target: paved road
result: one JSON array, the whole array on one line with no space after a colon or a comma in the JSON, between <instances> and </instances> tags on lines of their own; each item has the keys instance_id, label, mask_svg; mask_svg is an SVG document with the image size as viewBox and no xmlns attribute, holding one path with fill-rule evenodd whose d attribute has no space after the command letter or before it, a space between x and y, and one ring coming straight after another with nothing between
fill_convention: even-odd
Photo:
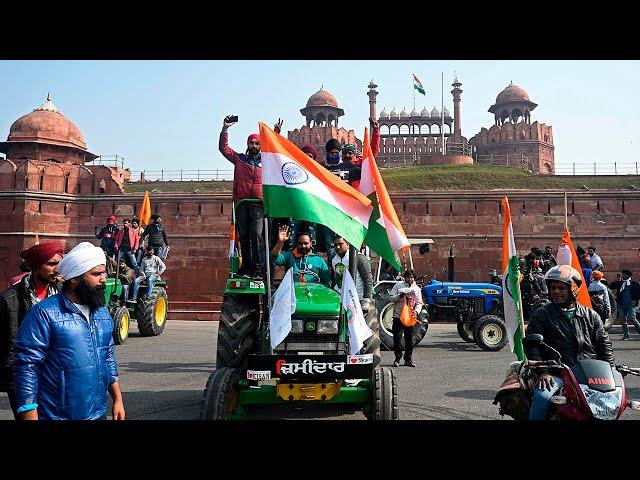
<instances>
[{"instance_id":1,"label":"paved road","mask_svg":"<svg viewBox=\"0 0 640 480\"><path fill-rule=\"evenodd\" d=\"M158 419L179 420L198 419L202 392L209 374L214 367L217 322L172 321L160 337L140 337L133 332L125 345L116 347L128 419ZM499 420L498 408L491 404L495 390L504 378L507 366L514 357L507 349L495 353L482 351L473 344L464 343L458 336L454 324L438 324L430 326L427 336L413 352L417 368L400 367L395 369L398 377L401 419L425 420L438 419ZM255 419L290 418L345 419L365 419L361 413L345 408L315 406L310 409L293 409L289 407L275 407L261 408L250 417ZM612 336L617 363L625 362L632 366L640 366L640 339L634 334L631 341L621 342L619 327L615 327ZM628 397L640 400L640 378L628 376L627 381ZM0 420L12 419L6 394L0 392ZM628 409L623 416L628 420L640 420L640 412ZM393 353L384 351L382 355L382 365L391 365Z\"/></svg>"}]
</instances>

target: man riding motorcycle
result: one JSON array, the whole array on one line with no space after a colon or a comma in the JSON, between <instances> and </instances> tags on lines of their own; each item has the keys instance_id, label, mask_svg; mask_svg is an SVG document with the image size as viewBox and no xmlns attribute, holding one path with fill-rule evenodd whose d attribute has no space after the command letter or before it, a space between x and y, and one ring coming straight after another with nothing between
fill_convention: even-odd
<instances>
[{"instance_id":1,"label":"man riding motorcycle","mask_svg":"<svg viewBox=\"0 0 640 480\"><path fill-rule=\"evenodd\" d=\"M563 363L570 367L576 364L579 360L588 359L604 360L614 366L614 357L611 343L600 316L592 309L577 303L577 296L582 280L577 270L568 265L560 265L550 269L544 276L551 302L535 311L526 330L526 334L541 334L546 344L555 349L562 355ZM547 370L542 370L535 389L529 416L531 420L546 420L551 397L563 386L560 378L548 374ZM535 344L525 346L526 359L537 361L554 359L545 348Z\"/></svg>"}]
</instances>

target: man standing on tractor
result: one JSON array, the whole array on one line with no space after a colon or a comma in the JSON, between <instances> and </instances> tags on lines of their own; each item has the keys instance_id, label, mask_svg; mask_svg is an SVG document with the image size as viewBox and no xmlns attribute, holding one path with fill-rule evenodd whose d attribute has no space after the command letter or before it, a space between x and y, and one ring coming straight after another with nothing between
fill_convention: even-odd
<instances>
[{"instance_id":1,"label":"man standing on tractor","mask_svg":"<svg viewBox=\"0 0 640 480\"><path fill-rule=\"evenodd\" d=\"M94 228L96 238L101 239L101 243L100 246L108 257L113 257L115 253L115 237L119 230L118 226L116 224L116 219L115 215L109 215L106 219L108 224L98 232L98 228L96 225Z\"/></svg>"},{"instance_id":2,"label":"man standing on tractor","mask_svg":"<svg viewBox=\"0 0 640 480\"><path fill-rule=\"evenodd\" d=\"M136 303L140 284L143 280L147 280L148 287L145 296L149 297L153 289L155 281L160 280L162 273L166 270L166 266L162 260L158 256L154 255L154 248L150 245L146 247L144 258L141 263L141 275L136 278L133 284L132 298L131 301Z\"/></svg>"},{"instance_id":3,"label":"man standing on tractor","mask_svg":"<svg viewBox=\"0 0 640 480\"><path fill-rule=\"evenodd\" d=\"M129 219L123 219L123 228L116 233L115 242L115 248L118 252L118 260L123 259L135 272L137 277L139 274L139 268L136 260L135 255L139 247L140 238L139 238L136 230L132 227Z\"/></svg>"},{"instance_id":4,"label":"man standing on tractor","mask_svg":"<svg viewBox=\"0 0 640 480\"><path fill-rule=\"evenodd\" d=\"M584 306L577 302L577 295L582 282L580 272L568 265L560 265L550 269L545 276L551 302L536 310L533 314L526 331L526 335L535 334L543 335L545 343L559 352L562 356L562 362L571 367L581 359L597 359L606 361L614 367L614 359L612 345L599 315L592 309ZM562 379L543 372L538 379L538 388L535 390L529 416L530 420L546 420L550 399L562 386ZM530 360L552 360L547 349L536 346L525 347L526 357Z\"/></svg>"},{"instance_id":5,"label":"man standing on tractor","mask_svg":"<svg viewBox=\"0 0 640 480\"><path fill-rule=\"evenodd\" d=\"M373 282L371 268L368 258L360 252L356 252L357 272L355 279L355 284L362 310L365 314L369 311ZM336 253L332 260L333 284L333 288L340 293L342 290L344 271L350 268L349 248L350 244L341 236L337 236L333 242Z\"/></svg>"},{"instance_id":6,"label":"man standing on tractor","mask_svg":"<svg viewBox=\"0 0 640 480\"><path fill-rule=\"evenodd\" d=\"M293 267L294 279L301 282L322 283L327 287L331 287L331 280L329 270L327 264L324 259L312 251L311 237L308 233L302 232L298 234L297 243L297 247L287 252L281 252L282 248L290 237L290 229L287 225L279 227L279 233L278 242L271 251L272 260L276 265L285 267L286 270Z\"/></svg>"},{"instance_id":7,"label":"man standing on tractor","mask_svg":"<svg viewBox=\"0 0 640 480\"><path fill-rule=\"evenodd\" d=\"M162 217L158 215L152 215L152 223L144 231L141 238L139 240L138 245L143 242L146 237L148 237L148 246L154 247L153 248L155 256L160 256L164 246L168 247L169 245L165 229L162 223Z\"/></svg>"},{"instance_id":8,"label":"man standing on tractor","mask_svg":"<svg viewBox=\"0 0 640 480\"><path fill-rule=\"evenodd\" d=\"M63 245L57 241L50 241L41 243L23 251L20 255L31 268L30 272L17 283L0 293L0 323L2 327L0 331L0 391L7 392L12 410L16 419L18 418L13 371L14 357L14 346L19 326L27 313L34 305L58 292L58 278L57 266L63 256Z\"/></svg>"}]
</instances>

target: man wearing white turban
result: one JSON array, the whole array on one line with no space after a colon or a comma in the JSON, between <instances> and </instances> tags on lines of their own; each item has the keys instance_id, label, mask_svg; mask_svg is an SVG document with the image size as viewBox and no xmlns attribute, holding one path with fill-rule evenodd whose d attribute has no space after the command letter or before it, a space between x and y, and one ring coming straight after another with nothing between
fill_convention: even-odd
<instances>
[{"instance_id":1,"label":"man wearing white turban","mask_svg":"<svg viewBox=\"0 0 640 480\"><path fill-rule=\"evenodd\" d=\"M17 410L22 420L51 419L92 420L105 418L107 407L107 393L111 395L113 402L111 413L114 421L126 418L119 381L112 334L114 323L105 304L106 260L103 250L87 242L82 242L70 251L58 265L58 272L65 279L61 292L40 302L29 311L20 326L15 344L15 361L14 368Z\"/></svg>"}]
</instances>

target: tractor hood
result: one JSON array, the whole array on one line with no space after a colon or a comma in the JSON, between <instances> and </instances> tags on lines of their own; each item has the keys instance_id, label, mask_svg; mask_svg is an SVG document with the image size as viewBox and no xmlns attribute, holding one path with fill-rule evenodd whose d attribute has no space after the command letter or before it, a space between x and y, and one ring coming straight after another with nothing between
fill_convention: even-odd
<instances>
[{"instance_id":1,"label":"tractor hood","mask_svg":"<svg viewBox=\"0 0 640 480\"><path fill-rule=\"evenodd\" d=\"M489 283L443 282L432 280L431 283L423 287L423 293L427 296L441 296L445 297L456 296L502 296L502 287Z\"/></svg>"},{"instance_id":2,"label":"tractor hood","mask_svg":"<svg viewBox=\"0 0 640 480\"><path fill-rule=\"evenodd\" d=\"M338 316L340 313L340 295L336 291L318 283L301 283L295 282L296 307L295 316Z\"/></svg>"}]
</instances>

